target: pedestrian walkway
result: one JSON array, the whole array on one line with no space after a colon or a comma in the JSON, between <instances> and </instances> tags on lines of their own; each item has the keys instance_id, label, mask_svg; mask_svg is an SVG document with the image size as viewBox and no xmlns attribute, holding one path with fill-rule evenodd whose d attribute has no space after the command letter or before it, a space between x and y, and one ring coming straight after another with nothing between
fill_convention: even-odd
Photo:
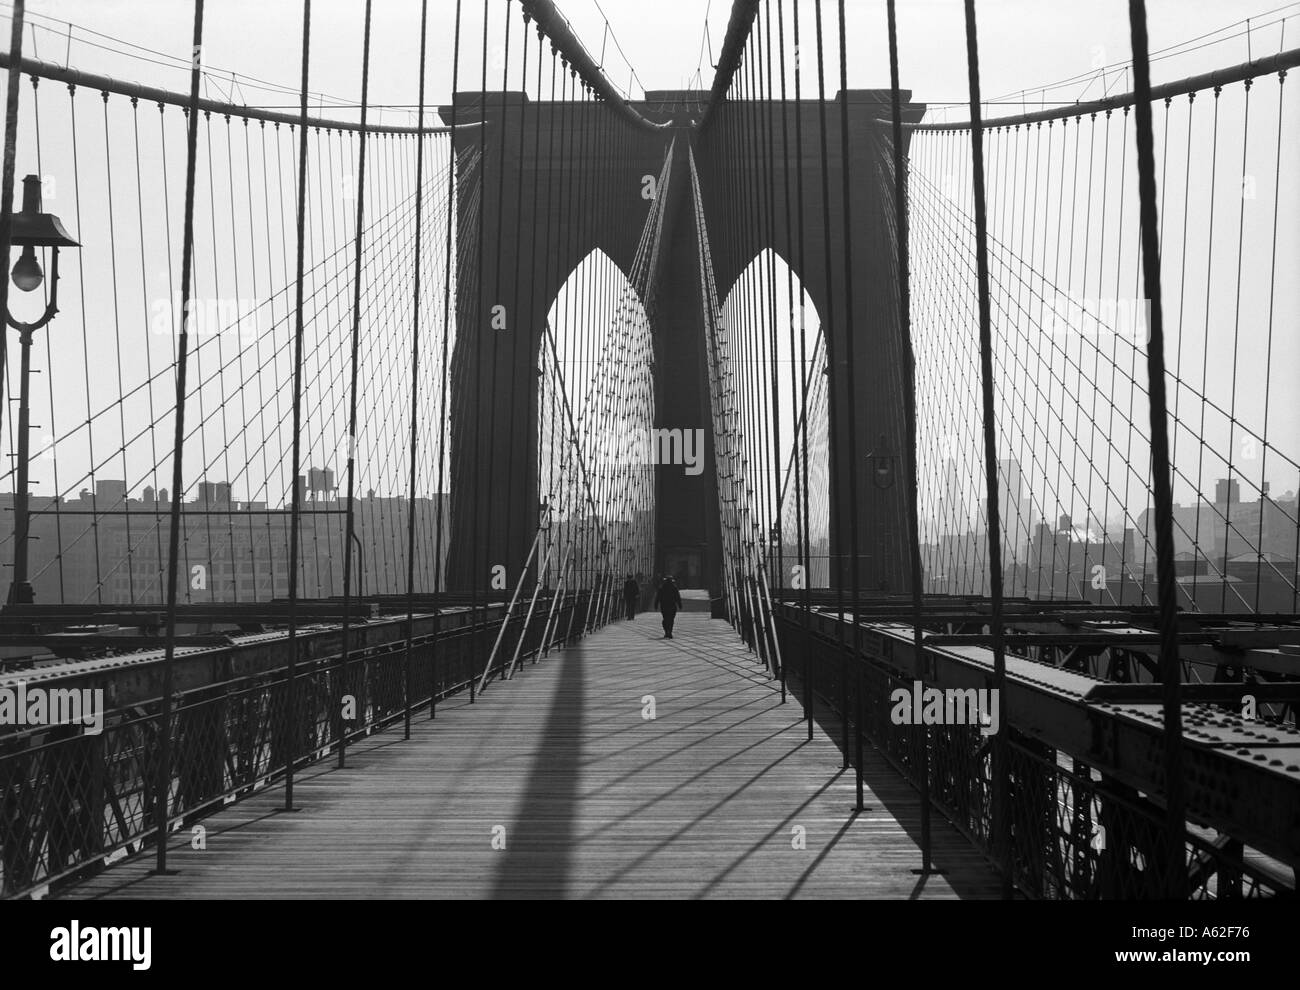
<instances>
[{"instance_id":1,"label":"pedestrian walkway","mask_svg":"<svg viewBox=\"0 0 1300 990\"><path fill-rule=\"evenodd\" d=\"M657 614L618 623L491 686L473 703L460 696L440 706L435 720L419 719L408 742L397 727L350 748L347 769L322 764L299 774L295 788L296 812L282 813L283 789L272 787L206 819L205 850L193 850L190 831L176 834L168 858L177 875L154 877L149 852L62 892L63 897L213 898L478 898L501 897L636 898L908 898L997 897L997 879L973 847L935 816L935 859L944 875L918 877L919 804L914 791L875 754L868 755L866 810L855 814L854 773L840 769L840 753L819 726L810 742L795 698L782 705L779 689L725 623L692 612L679 615L674 640L661 639Z\"/></svg>"}]
</instances>

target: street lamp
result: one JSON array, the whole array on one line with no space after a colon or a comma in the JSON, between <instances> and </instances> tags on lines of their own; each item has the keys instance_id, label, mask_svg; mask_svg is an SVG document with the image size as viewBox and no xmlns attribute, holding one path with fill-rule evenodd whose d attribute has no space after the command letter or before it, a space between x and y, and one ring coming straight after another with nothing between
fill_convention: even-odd
<instances>
[{"instance_id":1,"label":"street lamp","mask_svg":"<svg viewBox=\"0 0 1300 990\"><path fill-rule=\"evenodd\" d=\"M32 292L42 284L44 276L35 252L36 247L51 247L49 299L44 313L36 322L26 323L15 320L9 311L4 314L8 326L19 331L21 348L20 397L18 430L17 475L14 503L15 537L13 577L8 596L8 604L31 604L35 595L28 579L29 503L29 408L30 352L34 332L46 326L57 312L58 256L60 247L79 247L79 243L69 236L58 217L42 212L41 179L36 175L27 175L23 181L23 205L21 211L11 216L10 243L24 248L12 271L13 284L22 292Z\"/></svg>"}]
</instances>

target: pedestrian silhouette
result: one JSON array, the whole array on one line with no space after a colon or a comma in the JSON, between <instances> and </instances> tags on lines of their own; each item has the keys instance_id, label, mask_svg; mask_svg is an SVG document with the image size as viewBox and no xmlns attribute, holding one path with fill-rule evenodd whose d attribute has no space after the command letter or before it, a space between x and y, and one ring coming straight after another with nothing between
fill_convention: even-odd
<instances>
[{"instance_id":1,"label":"pedestrian silhouette","mask_svg":"<svg viewBox=\"0 0 1300 990\"><path fill-rule=\"evenodd\" d=\"M640 593L640 589L638 584L633 576L629 575L623 587L623 594L626 606L626 616L628 620L635 620L636 608Z\"/></svg>"},{"instance_id":2,"label":"pedestrian silhouette","mask_svg":"<svg viewBox=\"0 0 1300 990\"><path fill-rule=\"evenodd\" d=\"M680 593L673 578L669 576L664 578L656 593L655 604L661 612L665 638L673 639L673 629L676 615L682 606L682 601Z\"/></svg>"}]
</instances>

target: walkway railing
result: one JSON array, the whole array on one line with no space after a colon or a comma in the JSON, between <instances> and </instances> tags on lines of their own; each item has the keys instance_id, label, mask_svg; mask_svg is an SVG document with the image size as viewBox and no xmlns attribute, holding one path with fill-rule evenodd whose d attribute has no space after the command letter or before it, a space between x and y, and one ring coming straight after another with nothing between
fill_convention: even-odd
<instances>
[{"instance_id":1,"label":"walkway railing","mask_svg":"<svg viewBox=\"0 0 1300 990\"><path fill-rule=\"evenodd\" d=\"M1015 705L1017 722L996 727L1007 736L1008 841L1013 885L1025 897L1047 899L1160 899L1168 891L1165 812L1157 799L1156 780L1148 792L1118 779L1112 765L1135 753L1117 732L1120 712L1100 703L1090 719L1097 735L1076 746L1050 745L1025 704ZM911 657L902 646L911 639L910 628L898 627L898 637L868 636L866 649L856 654L828 629L836 617L827 614L813 629L805 627L801 608L779 605L775 615L784 653L791 658L786 677L807 711L811 691L813 718L830 712L829 733L848 724L843 737L850 741L845 763L857 767L861 783L864 748L874 746L893 768L920 790L927 765L931 801L950 823L995 862L998 856L993 805L994 771L991 755L993 734L984 734L979 723L919 725L896 723L898 699L905 698L910 718L915 681L910 673ZM1192 900L1294 895L1296 856L1288 864L1249 845L1231 822L1199 813L1196 804L1215 788L1212 771L1193 771L1201 786L1191 788L1184 860ZM971 675L958 688L967 694L992 671L971 665ZM925 683L941 691L957 686L957 679L940 674ZM1042 691L1066 693L1044 665ZM1226 820L1231 802L1224 794L1219 801ZM1203 724L1194 713L1188 723ZM1017 677L1008 673L1012 691Z\"/></svg>"},{"instance_id":2,"label":"walkway railing","mask_svg":"<svg viewBox=\"0 0 1300 990\"><path fill-rule=\"evenodd\" d=\"M277 783L291 764L296 769L320 762L344 745L405 720L434 716L437 701L474 687L479 667L501 630L500 608L416 616L408 652L405 616L388 616L383 636L363 639L368 624L357 625L346 669L340 663L338 629L316 638L303 629L294 679L287 677L284 633L258 634L240 642L276 656L274 668L256 670L256 654L215 648L176 657L185 667L178 675L169 737L171 760L167 832L189 827L223 806ZM159 655L89 661L42 676L46 668L0 677L0 690L75 691L93 683L103 690L108 707L101 732L89 735L80 725L28 728L0 736L0 897L35 895L62 880L96 871L155 842L161 700L137 700L132 693L162 659ZM492 675L502 675L515 656L533 659L583 633L591 596L584 592L563 597L552 611L549 597L528 622L509 622Z\"/></svg>"}]
</instances>

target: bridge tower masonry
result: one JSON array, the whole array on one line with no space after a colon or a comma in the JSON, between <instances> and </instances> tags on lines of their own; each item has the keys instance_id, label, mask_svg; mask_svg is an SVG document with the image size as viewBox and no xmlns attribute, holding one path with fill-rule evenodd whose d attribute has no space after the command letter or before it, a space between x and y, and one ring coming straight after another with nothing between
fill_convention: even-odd
<instances>
[{"instance_id":1,"label":"bridge tower masonry","mask_svg":"<svg viewBox=\"0 0 1300 990\"><path fill-rule=\"evenodd\" d=\"M457 336L451 359L451 529L446 586L451 591L486 590L493 564L505 564L512 585L533 541L542 497L537 479L538 367L547 314L567 278L592 251L601 250L629 275L651 201L643 197L645 176L659 177L669 145L675 142L657 273L645 300L655 344L656 428L701 431L704 441L703 471L689 474L681 464L659 464L656 487L656 571L722 598L722 555L697 242L688 149L694 149L720 302L762 250L772 249L790 266L830 328L830 413L838 434L830 459L830 488L839 512L831 512L832 585L851 586L854 559L863 593L902 592L909 586L903 462L904 432L889 157L889 90L850 90L848 100L850 182L846 202L840 153L840 96L825 108L828 186L823 190L821 124L817 101L723 103L702 135L694 129L709 96L703 91L653 91L633 107L663 129L636 128L602 102L534 102L523 93L458 93L442 120L487 124L459 140ZM728 139L743 113L750 133L757 115L778 150L771 160ZM856 464L860 524L856 549L833 520L850 518L849 468ZM852 309L845 288L845 239L852 244ZM757 206L745 198L757 187L779 191ZM506 330L491 329L494 306L505 306ZM905 120L919 120L925 107L905 102ZM788 162L781 157L783 127L792 148ZM854 334L854 364L850 375L846 342ZM847 443L850 416L855 423L855 448ZM803 144L795 155L796 114ZM790 223L786 223L786 186L790 189Z\"/></svg>"}]
</instances>

